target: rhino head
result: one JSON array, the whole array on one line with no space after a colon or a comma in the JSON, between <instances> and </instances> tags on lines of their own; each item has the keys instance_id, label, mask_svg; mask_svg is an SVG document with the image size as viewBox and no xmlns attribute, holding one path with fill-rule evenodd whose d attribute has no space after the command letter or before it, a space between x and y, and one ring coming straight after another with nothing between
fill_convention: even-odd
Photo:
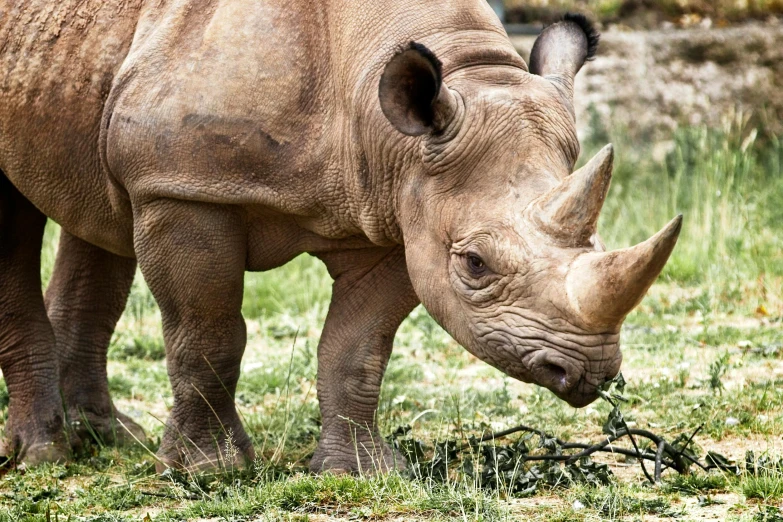
<instances>
[{"instance_id":1,"label":"rhino head","mask_svg":"<svg viewBox=\"0 0 783 522\"><path fill-rule=\"evenodd\" d=\"M478 66L454 70L444 81L437 56L417 43L397 54L384 68L379 90L381 108L387 120L410 142L413 153L397 163L404 172L397 197L397 215L404 238L409 273L417 294L432 316L467 350L512 377L544 386L572 405L580 408L596 399L599 386L618 373L622 359L619 342L621 324L660 273L676 243L682 223L679 215L650 239L630 248L607 252L595 229L612 174L613 150L609 144L581 169L572 172L579 153L573 110L573 85L575 75L596 49L598 36L584 17L572 16L546 29L535 42L529 68Z\"/></svg>"}]
</instances>

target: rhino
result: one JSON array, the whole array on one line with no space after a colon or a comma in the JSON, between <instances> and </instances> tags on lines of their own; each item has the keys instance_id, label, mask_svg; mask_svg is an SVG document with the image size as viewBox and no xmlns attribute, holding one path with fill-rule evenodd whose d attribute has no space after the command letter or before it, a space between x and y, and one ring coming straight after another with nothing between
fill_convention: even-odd
<instances>
[{"instance_id":1,"label":"rhino","mask_svg":"<svg viewBox=\"0 0 783 522\"><path fill-rule=\"evenodd\" d=\"M322 260L334 281L331 302L318 347L317 391L323 426L310 466L314 472L383 472L404 465L379 435L375 412L396 328L419 303L467 351L516 379L544 386L576 408L595 400L600 386L620 371L620 325L658 276L678 240L680 215L643 244L608 252L596 229L610 182L614 151L609 145L575 172L579 152L573 104L574 76L595 55L599 36L585 16L569 14L539 35L527 63L518 55L486 0L375 1L245 0L3 0L0 11L0 364L10 396L3 451L26 465L67 459L91 431L112 441L143 438L143 430L115 409L107 388L106 351L138 265L161 310L168 371L175 398L158 451L158 468L205 469L255 457L233 401L247 334L241 311L244 272L274 269L305 252ZM59 222L62 233L53 275L44 296L41 289L40 254L46 218ZM234 458L224 450L229 442L239 453Z\"/></svg>"}]
</instances>

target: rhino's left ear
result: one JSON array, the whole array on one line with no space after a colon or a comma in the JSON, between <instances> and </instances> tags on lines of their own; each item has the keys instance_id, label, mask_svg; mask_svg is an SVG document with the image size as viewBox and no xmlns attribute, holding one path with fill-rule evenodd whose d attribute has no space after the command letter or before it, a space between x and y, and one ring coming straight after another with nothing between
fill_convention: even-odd
<instances>
[{"instance_id":1,"label":"rhino's left ear","mask_svg":"<svg viewBox=\"0 0 783 522\"><path fill-rule=\"evenodd\" d=\"M547 27L536 40L531 52L529 68L530 72L534 74L547 77L562 84L568 92L569 97L573 97L573 79L585 62L594 58L597 50L600 36L591 22L582 14L567 13L562 21Z\"/></svg>"},{"instance_id":2,"label":"rhino's left ear","mask_svg":"<svg viewBox=\"0 0 783 522\"><path fill-rule=\"evenodd\" d=\"M442 82L441 63L431 51L423 45L411 41L408 48L395 55L386 66L380 80L379 93L381 108L385 116L398 131L409 136L418 136L428 133L436 133L446 128L456 112L457 104L454 96Z\"/></svg>"}]
</instances>

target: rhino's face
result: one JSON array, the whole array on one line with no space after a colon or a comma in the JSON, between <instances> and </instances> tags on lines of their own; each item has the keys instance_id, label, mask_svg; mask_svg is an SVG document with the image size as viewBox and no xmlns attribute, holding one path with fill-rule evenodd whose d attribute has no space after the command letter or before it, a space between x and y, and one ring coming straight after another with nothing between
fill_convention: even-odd
<instances>
[{"instance_id":1,"label":"rhino's face","mask_svg":"<svg viewBox=\"0 0 783 522\"><path fill-rule=\"evenodd\" d=\"M543 385L574 406L583 406L596 399L598 387L620 370L619 330L624 317L636 306L663 267L676 242L681 223L678 216L650 240L631 248L607 253L595 229L611 176L613 152L609 145L584 167L571 174L578 150L571 105L572 79L588 55L593 36L580 20L550 26L534 46L530 73L512 85L499 85L466 76L456 77L448 87L441 83L437 59L416 45L391 60L380 83L382 111L397 129L408 135L422 135L420 162L401 196L401 225L404 232L409 275L424 306L453 337L476 356L518 379Z\"/></svg>"},{"instance_id":2,"label":"rhino's face","mask_svg":"<svg viewBox=\"0 0 783 522\"><path fill-rule=\"evenodd\" d=\"M500 222L491 218L456 236L449 250L448 267L449 289L437 295L430 294L426 300L453 301L447 305L449 312L441 323L455 333L459 341L475 355L515 378L545 386L574 406L584 406L596 397L597 386L618 373L622 357L619 348L619 323L596 325L581 313L578 305L569 294L571 267L581 255L591 251L590 247L564 248L537 234L536 227L522 219L515 222ZM428 289L422 289L422 294L429 294Z\"/></svg>"}]
</instances>

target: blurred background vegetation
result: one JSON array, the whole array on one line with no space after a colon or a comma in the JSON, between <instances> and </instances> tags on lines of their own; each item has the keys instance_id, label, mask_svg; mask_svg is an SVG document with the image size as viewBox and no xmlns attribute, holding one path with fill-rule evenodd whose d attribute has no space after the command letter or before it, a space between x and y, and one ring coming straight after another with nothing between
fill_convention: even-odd
<instances>
[{"instance_id":1,"label":"blurred background vegetation","mask_svg":"<svg viewBox=\"0 0 783 522\"><path fill-rule=\"evenodd\" d=\"M762 133L755 127L747 126L750 115L735 114L726 116L723 128L683 126L674 132L669 152L660 160L653 159L654 144L627 141L622 128L596 133L586 148L594 150L601 144L612 141L619 151L612 184L598 229L611 249L641 242L676 213L684 213L685 224L675 252L664 270L662 279L681 287L700 288L703 305L711 310L733 313L781 313L781 288L783 284L783 146L780 136Z\"/></svg>"},{"instance_id":2,"label":"blurred background vegetation","mask_svg":"<svg viewBox=\"0 0 783 522\"><path fill-rule=\"evenodd\" d=\"M507 21L514 23L548 23L557 19L566 11L584 12L604 24L622 24L635 28L651 28L665 22L687 27L708 18L718 27L751 19L765 19L783 14L783 0L506 0Z\"/></svg>"}]
</instances>

